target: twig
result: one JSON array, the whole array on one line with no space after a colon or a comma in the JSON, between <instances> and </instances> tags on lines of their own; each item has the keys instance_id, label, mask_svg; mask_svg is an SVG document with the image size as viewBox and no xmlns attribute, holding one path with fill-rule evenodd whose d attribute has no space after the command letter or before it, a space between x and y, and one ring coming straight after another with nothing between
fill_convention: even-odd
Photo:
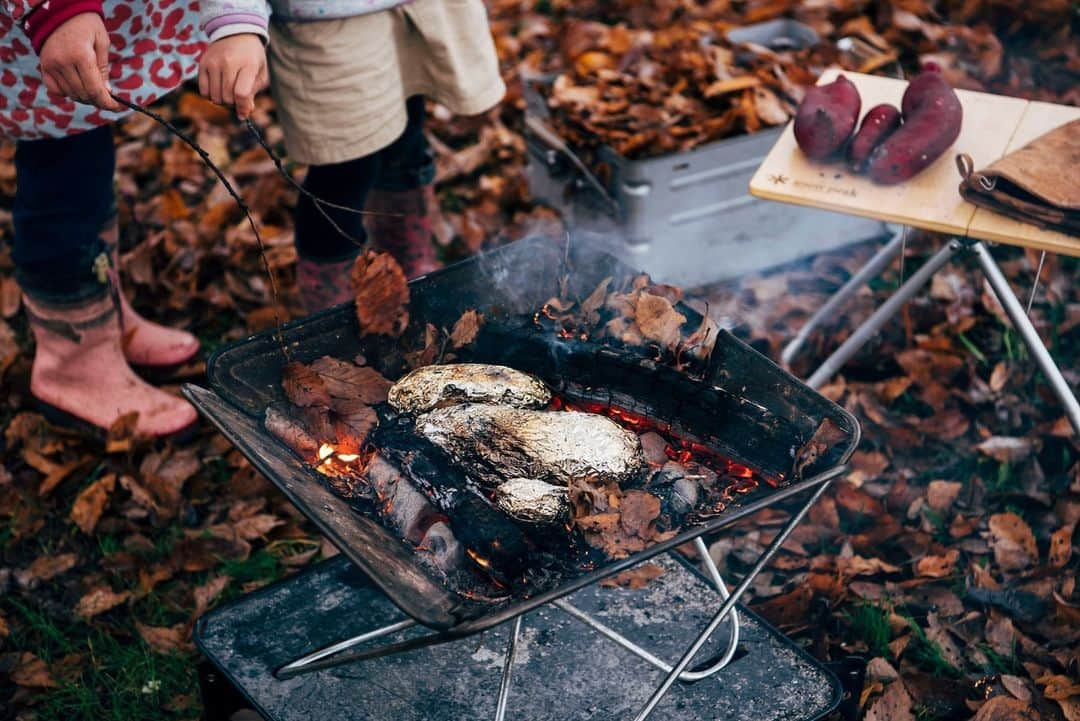
<instances>
[{"instance_id":1,"label":"twig","mask_svg":"<svg viewBox=\"0 0 1080 721\"><path fill-rule=\"evenodd\" d=\"M113 99L122 105L153 120L161 125L169 132L180 139L199 155L206 166L211 169L244 214L254 234L265 271L269 280L272 298L275 323L275 335L286 361L291 360L283 338L278 291L276 280L268 261L265 246L250 210L246 203L227 178L223 172L213 161L207 152L192 138L163 117L145 107L114 94Z\"/></svg>"},{"instance_id":2,"label":"twig","mask_svg":"<svg viewBox=\"0 0 1080 721\"><path fill-rule=\"evenodd\" d=\"M326 211L326 207L361 215L383 215L402 218L401 214L362 210L339 204L320 198L304 187L285 169L282 159L275 153L250 118L245 121L248 131L273 162L279 173L286 181L302 195L310 200L319 212L336 231L355 245L362 248L366 245L364 241L358 240L342 229Z\"/></svg>"}]
</instances>

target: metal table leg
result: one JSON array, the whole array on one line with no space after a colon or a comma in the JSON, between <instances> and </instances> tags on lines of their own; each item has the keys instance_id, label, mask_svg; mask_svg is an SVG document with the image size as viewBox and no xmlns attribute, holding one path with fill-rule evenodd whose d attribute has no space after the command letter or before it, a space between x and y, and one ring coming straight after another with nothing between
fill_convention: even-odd
<instances>
[{"instance_id":1,"label":"metal table leg","mask_svg":"<svg viewBox=\"0 0 1080 721\"><path fill-rule=\"evenodd\" d=\"M1051 356L1002 272L985 245L981 242L975 242L970 246L977 258L995 295L1001 304L1040 369L1046 377L1055 395L1061 400L1066 414L1075 431L1080 435L1080 403Z\"/></svg>"},{"instance_id":2,"label":"metal table leg","mask_svg":"<svg viewBox=\"0 0 1080 721\"><path fill-rule=\"evenodd\" d=\"M812 507L832 483L831 479L818 487L810 499L788 522L759 557L756 563L722 605L713 618L656 690L635 717L633 721L645 721L651 714L679 677L688 667L696 655L734 607L738 600L775 554Z\"/></svg>"},{"instance_id":3,"label":"metal table leg","mask_svg":"<svg viewBox=\"0 0 1080 721\"><path fill-rule=\"evenodd\" d=\"M512 670L522 623L523 616L520 615L514 618L510 633L501 677L494 721L504 721L511 682Z\"/></svg>"},{"instance_id":4,"label":"metal table leg","mask_svg":"<svg viewBox=\"0 0 1080 721\"><path fill-rule=\"evenodd\" d=\"M836 373L867 342L879 331L882 326L898 312L906 302L916 295L923 286L927 284L935 273L966 247L963 242L953 238L943 248L939 250L867 319L852 334L810 377L805 383L812 388L818 388Z\"/></svg>"},{"instance_id":5,"label":"metal table leg","mask_svg":"<svg viewBox=\"0 0 1080 721\"><path fill-rule=\"evenodd\" d=\"M835 318L841 306L869 281L882 273L902 251L904 244L904 229L901 227L895 231L888 243L882 248L862 267L813 314L800 329L796 335L784 348L781 353L782 365L789 366L811 334L823 324Z\"/></svg>"}]
</instances>

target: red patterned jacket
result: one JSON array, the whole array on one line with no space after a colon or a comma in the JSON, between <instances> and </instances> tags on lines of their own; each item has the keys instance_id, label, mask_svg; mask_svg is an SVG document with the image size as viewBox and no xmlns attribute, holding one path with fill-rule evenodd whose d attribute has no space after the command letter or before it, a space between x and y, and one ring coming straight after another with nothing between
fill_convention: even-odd
<instances>
[{"instance_id":1,"label":"red patterned jacket","mask_svg":"<svg viewBox=\"0 0 1080 721\"><path fill-rule=\"evenodd\" d=\"M197 73L198 60L205 46L203 33L199 30L200 14L199 0L0 0L0 135L23 139L63 136L80 132L114 121L123 115L106 112L47 92L40 72L36 50L52 30L62 22L80 12L101 12L110 37L109 63L112 89L116 94L145 105L166 94Z\"/></svg>"}]
</instances>

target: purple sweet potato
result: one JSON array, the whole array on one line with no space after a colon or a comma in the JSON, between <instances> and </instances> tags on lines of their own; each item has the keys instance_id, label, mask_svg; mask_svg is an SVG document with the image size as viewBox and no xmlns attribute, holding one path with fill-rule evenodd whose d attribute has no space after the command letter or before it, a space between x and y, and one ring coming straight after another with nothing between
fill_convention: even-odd
<instances>
[{"instance_id":1,"label":"purple sweet potato","mask_svg":"<svg viewBox=\"0 0 1080 721\"><path fill-rule=\"evenodd\" d=\"M902 116L901 111L891 104L884 103L873 107L866 113L858 130L848 147L848 164L853 172L860 173L864 171L871 152L901 125Z\"/></svg>"},{"instance_id":2,"label":"purple sweet potato","mask_svg":"<svg viewBox=\"0 0 1080 721\"><path fill-rule=\"evenodd\" d=\"M794 134L800 148L810 159L823 160L841 149L854 131L861 109L861 99L855 86L841 74L831 83L809 89L798 108L794 123Z\"/></svg>"},{"instance_id":3,"label":"purple sweet potato","mask_svg":"<svg viewBox=\"0 0 1080 721\"><path fill-rule=\"evenodd\" d=\"M902 99L903 125L872 151L867 166L868 176L879 184L895 184L909 179L929 166L955 142L961 130L963 114L959 99L939 72L929 70L921 73L911 81Z\"/></svg>"}]
</instances>

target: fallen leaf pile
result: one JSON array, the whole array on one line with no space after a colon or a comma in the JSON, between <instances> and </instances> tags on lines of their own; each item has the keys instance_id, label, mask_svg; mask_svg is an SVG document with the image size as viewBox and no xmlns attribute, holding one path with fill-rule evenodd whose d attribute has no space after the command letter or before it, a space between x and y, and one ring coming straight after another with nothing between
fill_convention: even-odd
<instances>
[{"instance_id":1,"label":"fallen leaf pile","mask_svg":"<svg viewBox=\"0 0 1080 721\"><path fill-rule=\"evenodd\" d=\"M1080 716L1077 563L1078 449L1058 406L980 276L960 265L949 268L823 390L858 415L866 432L849 481L832 490L752 588L758 607L824 661L860 654L870 660L861 709L881 718L1075 721ZM130 418L111 429L107 446L50 426L34 411L29 385L32 346L10 257L14 144L0 143L0 424L3 430L0 498L0 708L13 718L103 719L124 708L133 716L190 720L200 713L189 630L196 615L334 552L252 466L209 426L184 445L148 444L130 436ZM937 60L952 85L1072 104L1080 102L1076 8L1061 0L1021 3L998 0L849 2L632 0L522 2L492 0L490 18L508 93L500 107L476 118L455 118L433 105L428 130L437 153L441 254L448 261L532 232L562 233L556 214L528 200L519 70L561 72L567 87L611 94L596 107L624 143L634 139L621 124L673 120L668 146L678 148L702 133L687 120L703 106L738 132L770 109L758 96L768 88L784 110L805 78L760 48L728 46L722 37L730 27L791 15L830 41L856 34L878 50L835 56L844 68L889 72L894 55L910 71L918 60ZM127 294L144 314L199 335L205 352L273 325L275 313L254 237L233 201L189 149L144 117L132 117L116 126L122 270ZM228 111L203 100L188 88L155 107L192 134L239 188L262 230L287 317L298 317L291 211L296 194ZM682 299L698 311L738 320L733 330L774 359L808 314L870 256L862 246ZM1080 296L1076 261L1049 256L1032 315L1075 388L1080 341ZM834 325L812 338L794 370L803 375L838 345L896 283L895 273L852 299ZM713 553L736 579L777 529L786 511L770 511L713 542ZM645 299L646 321L619 331L671 341L674 323L687 349L695 332L671 314L690 316L666 292L645 291L672 304ZM471 336L475 318L452 328L426 328L413 365L444 360ZM702 36L701 23L711 26L731 81L761 84L704 98L703 91L722 78L688 39ZM569 57L561 47L569 24L602 22L607 40ZM996 248L1014 288L1027 294L1038 257ZM672 66L693 69L685 81L641 73L660 46L685 50ZM260 95L253 119L276 148L282 144L271 98ZM326 384L330 402L306 406L319 424L349 417ZM915 236L909 244L907 274L936 247ZM198 361L178 371L166 387L204 378ZM602 319L607 301L629 290L605 288L593 310ZM805 75L815 76L832 51L818 47ZM628 544L649 528L636 515L625 530ZM637 110L630 89L654 92L644 111ZM644 44L642 50L621 50L628 37Z\"/></svg>"},{"instance_id":2,"label":"fallen leaf pile","mask_svg":"<svg viewBox=\"0 0 1080 721\"><path fill-rule=\"evenodd\" d=\"M534 323L562 338L597 341L620 347L646 352L681 369L692 370L694 360L707 359L717 338L718 326L707 313L691 324L686 314L689 309L680 305L684 295L681 289L670 285L654 283L644 274L631 279L626 288L615 289L611 278L605 279L583 299L576 299L568 291L548 300L534 316Z\"/></svg>"},{"instance_id":3,"label":"fallen leaf pile","mask_svg":"<svg viewBox=\"0 0 1080 721\"><path fill-rule=\"evenodd\" d=\"M1080 444L979 272L960 264L941 270L929 292L918 296L821 391L858 416L864 440L852 459L853 471L818 503L751 588L754 606L825 661L858 654L870 663L860 706L869 719L1075 720L1080 706L1080 592L1077 588L1076 526L1080 520ZM868 244L774 272L715 286L689 303L708 303L718 316L739 318L735 333L774 358L811 311L866 261L878 244ZM1075 281L1080 267L1075 259L1048 256L1032 309L1034 323L1074 385L1080 342L1080 289ZM899 282L895 263L873 292L851 298L843 312L812 337L796 362L796 371L804 375L838 346ZM715 541L711 551L725 572L738 576L772 538L790 510L772 510ZM998 248L995 252L1021 298L1029 294L1039 254ZM915 233L909 240L906 275L942 241Z\"/></svg>"}]
</instances>

